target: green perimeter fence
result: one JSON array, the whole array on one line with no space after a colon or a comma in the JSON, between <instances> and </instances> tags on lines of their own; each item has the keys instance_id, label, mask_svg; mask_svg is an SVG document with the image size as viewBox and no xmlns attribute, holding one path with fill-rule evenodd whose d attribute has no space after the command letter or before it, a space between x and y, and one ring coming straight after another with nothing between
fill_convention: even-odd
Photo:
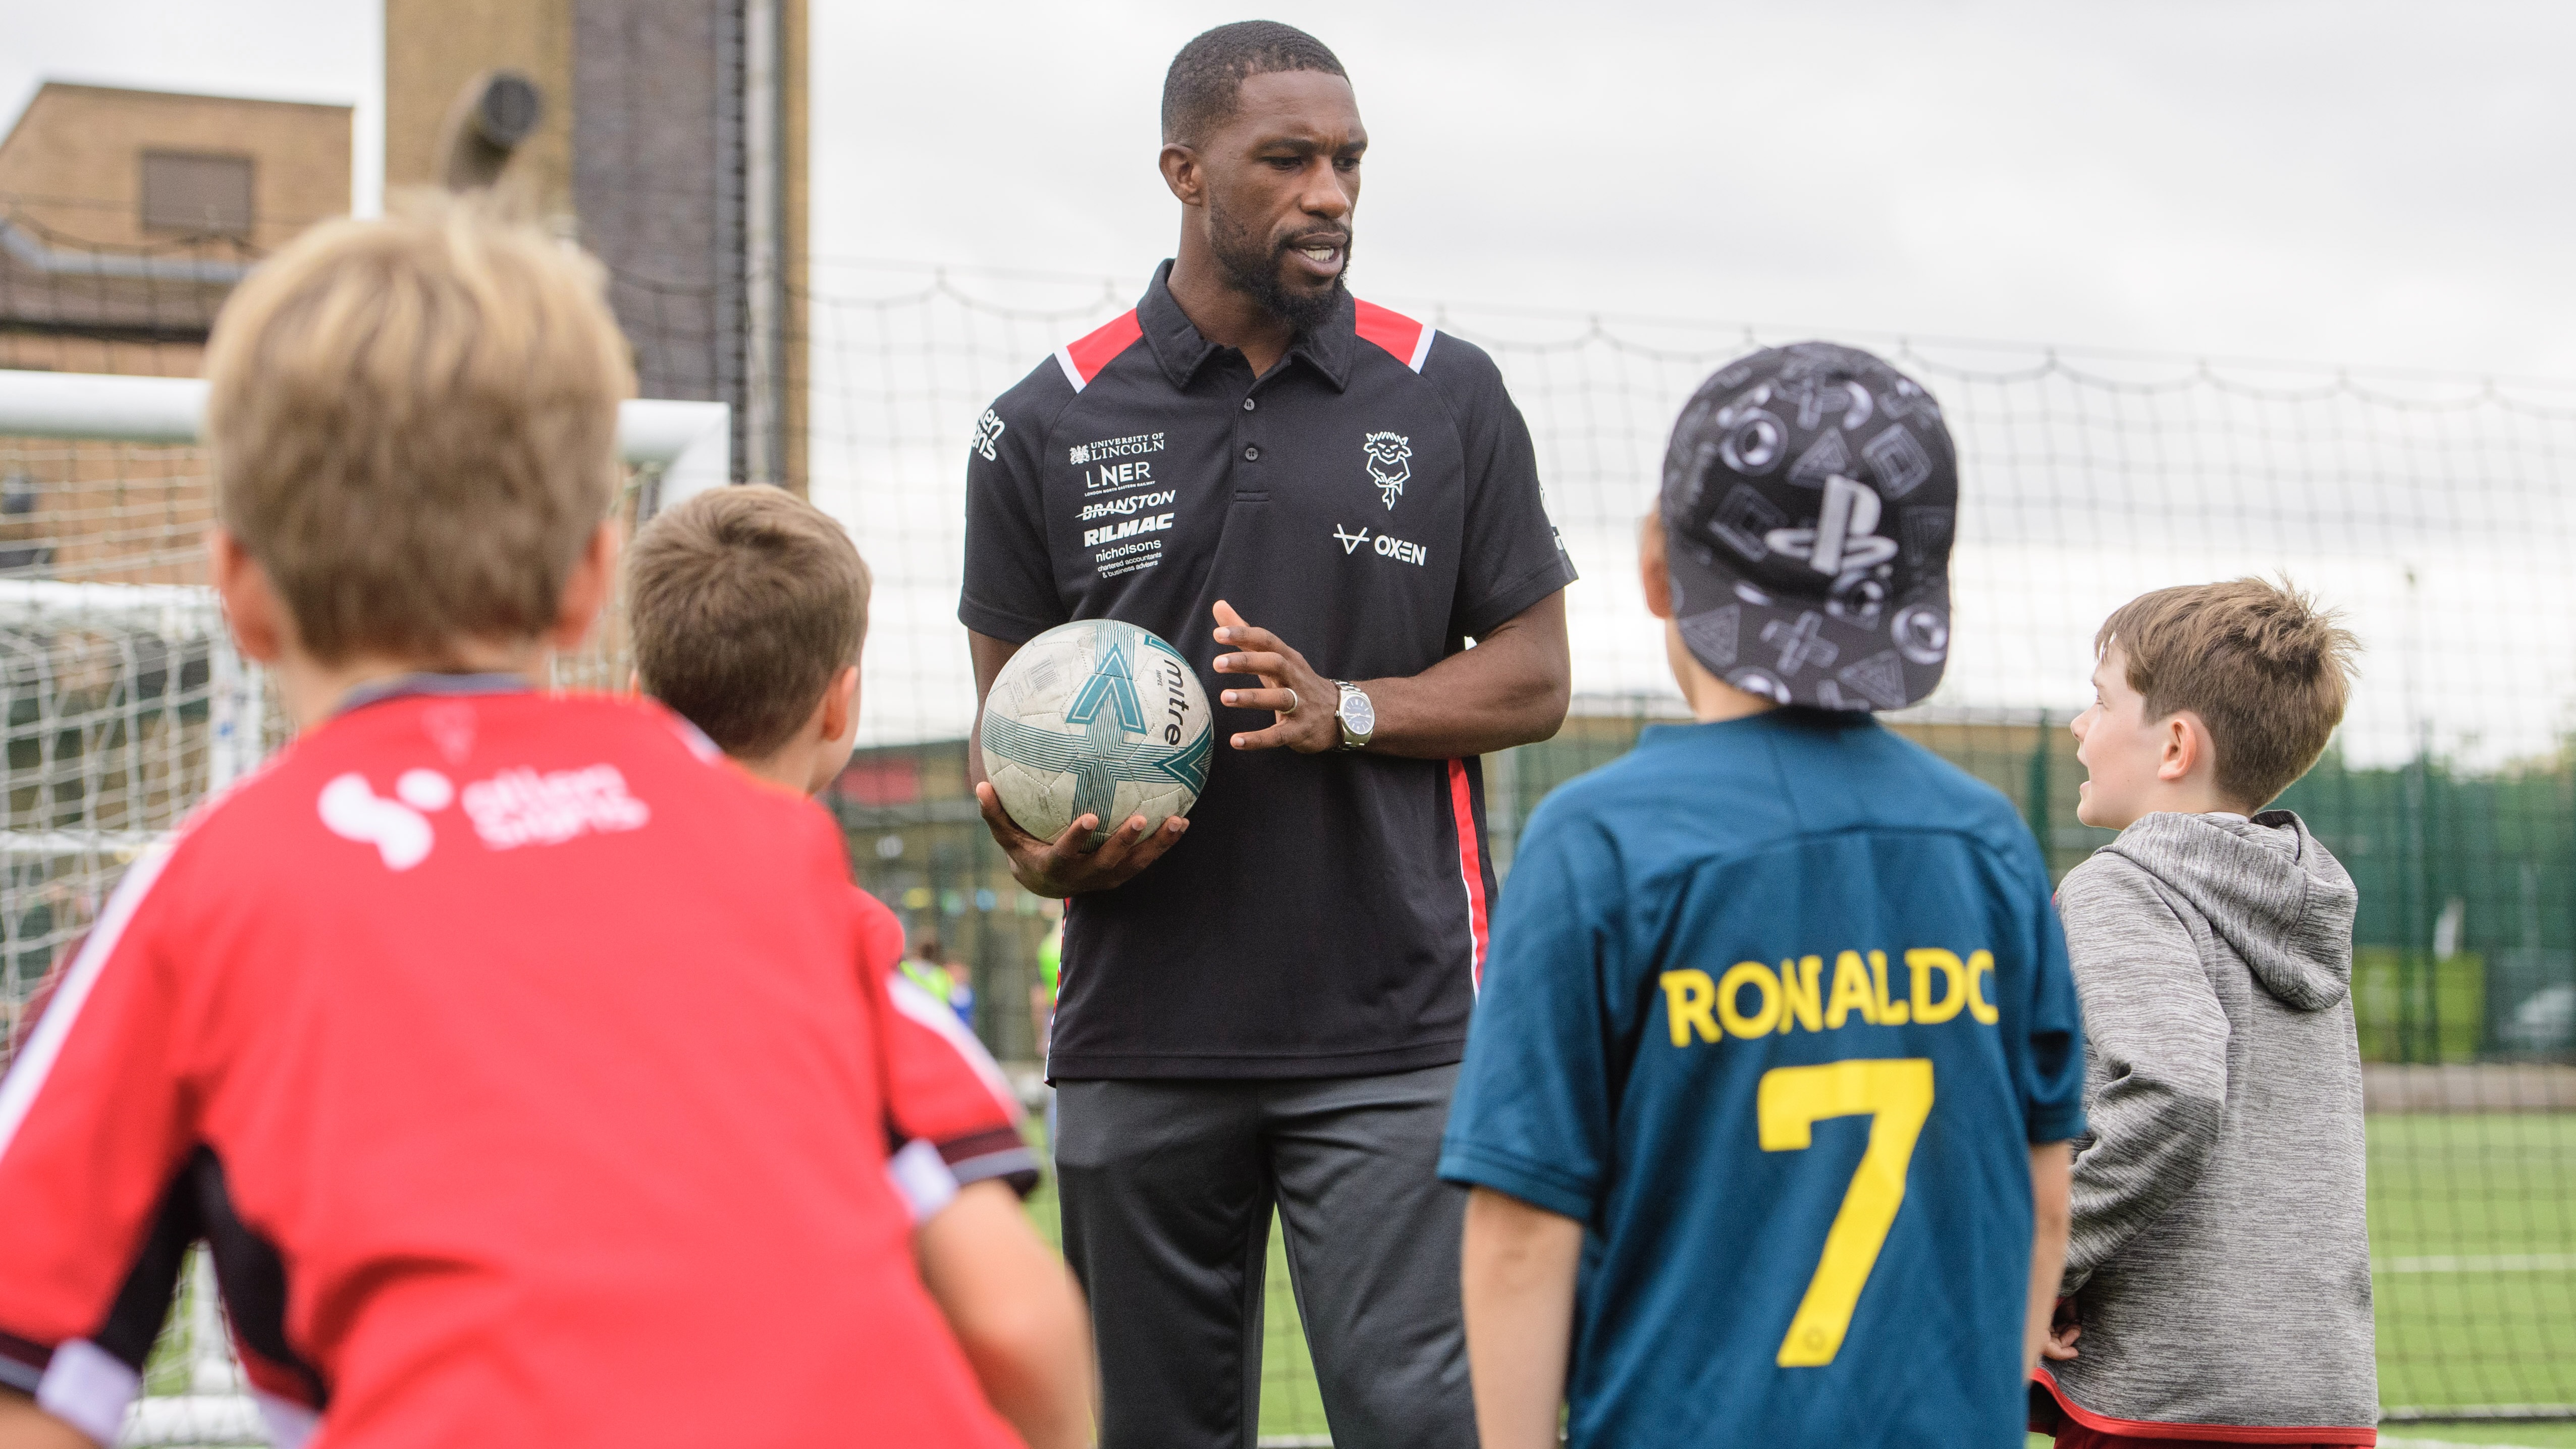
<instances>
[{"instance_id":1,"label":"green perimeter fence","mask_svg":"<svg viewBox=\"0 0 2576 1449\"><path fill-rule=\"evenodd\" d=\"M2471 774L2435 758L2357 769L2332 752L2276 804L2296 812L2349 869L2360 894L2356 934L2356 1003L2364 1060L2388 1064L2557 1063L2576 1061L2576 759L2561 755L2499 771ZM935 936L969 968L984 999L976 1025L1002 1058L1034 1059L1034 1026L1025 1007L1038 942L1054 927L1059 907L1018 891L966 792L963 741L864 750L826 798L848 832L857 877L904 915L915 937ZM2075 822L2076 789L2083 777L2064 713L2033 712L2023 719L1949 718L1928 709L1894 717L1896 728L2006 794L2044 844L2054 878L2113 836ZM1555 739L1489 757L1485 763L1492 852L1506 877L1520 824L1556 785L1619 757L1667 706L1643 699L1626 711L1577 714Z\"/></svg>"}]
</instances>

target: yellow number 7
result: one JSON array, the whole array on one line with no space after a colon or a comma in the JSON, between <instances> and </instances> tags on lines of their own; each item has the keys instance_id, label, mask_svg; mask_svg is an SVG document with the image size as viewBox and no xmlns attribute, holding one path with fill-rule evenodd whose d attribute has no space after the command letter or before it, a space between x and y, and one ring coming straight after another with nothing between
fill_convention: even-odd
<instances>
[{"instance_id":1,"label":"yellow number 7","mask_svg":"<svg viewBox=\"0 0 2576 1449\"><path fill-rule=\"evenodd\" d=\"M1928 1058L1846 1061L1769 1070L1759 1079L1757 1105L1760 1147L1767 1152L1809 1148L1815 1121L1864 1113L1873 1117L1865 1151L1827 1234L1822 1256L1775 1359L1780 1366L1820 1366L1832 1362L1847 1332L1857 1301L1901 1205L1910 1158L1934 1101L1933 1064Z\"/></svg>"}]
</instances>

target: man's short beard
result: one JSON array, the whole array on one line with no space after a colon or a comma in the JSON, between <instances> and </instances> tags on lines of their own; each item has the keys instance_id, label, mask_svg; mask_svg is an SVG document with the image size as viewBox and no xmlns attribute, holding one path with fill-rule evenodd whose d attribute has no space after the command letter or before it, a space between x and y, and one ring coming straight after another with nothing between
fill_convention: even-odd
<instances>
[{"instance_id":1,"label":"man's short beard","mask_svg":"<svg viewBox=\"0 0 2576 1449\"><path fill-rule=\"evenodd\" d=\"M1347 292L1346 280L1350 263L1350 239L1346 231L1340 242L1344 262L1329 288L1319 292L1292 291L1281 282L1281 264L1288 248L1231 226L1228 215L1212 207L1211 244L1215 258L1231 286L1302 335L1333 318Z\"/></svg>"}]
</instances>

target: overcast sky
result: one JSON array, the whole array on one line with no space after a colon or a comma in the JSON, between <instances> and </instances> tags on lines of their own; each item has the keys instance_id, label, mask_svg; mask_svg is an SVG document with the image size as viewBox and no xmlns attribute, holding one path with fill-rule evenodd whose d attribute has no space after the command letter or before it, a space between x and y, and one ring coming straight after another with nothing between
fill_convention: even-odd
<instances>
[{"instance_id":1,"label":"overcast sky","mask_svg":"<svg viewBox=\"0 0 2576 1449\"><path fill-rule=\"evenodd\" d=\"M2576 94L2562 68L2576 48L2576 6L2326 3L1853 3L1837 6L1370 2L1277 10L1332 44L1350 68L1373 143L1355 241L1355 284L1366 294L2064 343L2576 378L2576 291L2567 256L2576 227ZM815 253L1137 276L1170 249L1175 213L1154 169L1159 76L1178 43L1235 12L1181 3L902 5L814 0ZM377 0L0 0L0 114L13 115L43 77L357 103L361 205L379 189L381 32ZM881 275L827 266L817 284L857 292L888 285Z\"/></svg>"}]
</instances>

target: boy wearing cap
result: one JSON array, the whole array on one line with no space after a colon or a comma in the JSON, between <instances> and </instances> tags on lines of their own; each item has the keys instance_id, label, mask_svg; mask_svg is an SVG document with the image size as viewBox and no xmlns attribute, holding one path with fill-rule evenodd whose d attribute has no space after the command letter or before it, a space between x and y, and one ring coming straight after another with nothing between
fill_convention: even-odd
<instances>
[{"instance_id":1,"label":"boy wearing cap","mask_svg":"<svg viewBox=\"0 0 2576 1449\"><path fill-rule=\"evenodd\" d=\"M2045 1331L2065 1241L2069 1139L2080 1134L2083 1057L2074 991L2039 852L2008 801L1872 720L1931 692L1947 656L1947 562L1956 498L1952 444L1929 395L1868 353L1810 342L1752 355L1710 377L1683 412L1667 456L1661 508L1642 530L1642 580L1695 725L1650 727L1630 756L1554 793L1531 819L1502 908L1440 1163L1443 1177L1471 1186L1462 1283L1479 1426L1486 1449L1555 1444L1561 1403L1569 1444L2019 1445L2025 1378Z\"/></svg>"}]
</instances>

